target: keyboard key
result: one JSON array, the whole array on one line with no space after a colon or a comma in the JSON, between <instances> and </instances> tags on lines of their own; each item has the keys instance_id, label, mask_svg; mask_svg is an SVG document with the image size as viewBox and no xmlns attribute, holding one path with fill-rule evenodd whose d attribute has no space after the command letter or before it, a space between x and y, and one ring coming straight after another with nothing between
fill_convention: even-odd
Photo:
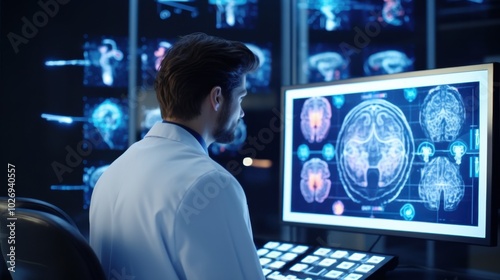
<instances>
[{"instance_id":1,"label":"keyboard key","mask_svg":"<svg viewBox=\"0 0 500 280\"><path fill-rule=\"evenodd\" d=\"M306 256L303 260L302 258L301 262L310 264L315 262L320 259L319 257L310 255L308 256Z\"/></svg>"},{"instance_id":2,"label":"keyboard key","mask_svg":"<svg viewBox=\"0 0 500 280\"><path fill-rule=\"evenodd\" d=\"M345 272L334 270L330 270L329 272L322 276L332 279L339 279L344 273Z\"/></svg>"},{"instance_id":3,"label":"keyboard key","mask_svg":"<svg viewBox=\"0 0 500 280\"><path fill-rule=\"evenodd\" d=\"M266 243L263 247L267 249L273 249L279 246L281 244L278 242L270 241Z\"/></svg>"},{"instance_id":4,"label":"keyboard key","mask_svg":"<svg viewBox=\"0 0 500 280\"><path fill-rule=\"evenodd\" d=\"M260 261L260 265L263 266L271 262L272 260L273 259L265 258L260 258L259 261Z\"/></svg>"},{"instance_id":5,"label":"keyboard key","mask_svg":"<svg viewBox=\"0 0 500 280\"><path fill-rule=\"evenodd\" d=\"M268 265L269 268L275 269L279 269L283 267L286 263L287 262L280 261L276 261Z\"/></svg>"},{"instance_id":6,"label":"keyboard key","mask_svg":"<svg viewBox=\"0 0 500 280\"><path fill-rule=\"evenodd\" d=\"M258 256L262 256L268 253L269 251L268 249L262 248L260 249L258 249L257 252Z\"/></svg>"},{"instance_id":7,"label":"keyboard key","mask_svg":"<svg viewBox=\"0 0 500 280\"><path fill-rule=\"evenodd\" d=\"M289 268L290 271L300 272L308 268L309 266L305 264L301 263L298 263Z\"/></svg>"},{"instance_id":8,"label":"keyboard key","mask_svg":"<svg viewBox=\"0 0 500 280\"><path fill-rule=\"evenodd\" d=\"M293 253L287 253L283 254L280 258L280 260L286 261L290 261L296 258L297 256L297 254Z\"/></svg>"},{"instance_id":9,"label":"keyboard key","mask_svg":"<svg viewBox=\"0 0 500 280\"><path fill-rule=\"evenodd\" d=\"M295 247L291 250L291 252L299 254L301 254L308 250L309 248L308 246L300 245L299 245Z\"/></svg>"},{"instance_id":10,"label":"keyboard key","mask_svg":"<svg viewBox=\"0 0 500 280\"><path fill-rule=\"evenodd\" d=\"M330 257L340 259L338 258L343 258L347 256L348 254L348 252L343 250L338 250L336 251L330 255Z\"/></svg>"},{"instance_id":11,"label":"keyboard key","mask_svg":"<svg viewBox=\"0 0 500 280\"><path fill-rule=\"evenodd\" d=\"M376 266L367 264L363 264L361 265L354 270L358 272L366 273L373 269Z\"/></svg>"},{"instance_id":12,"label":"keyboard key","mask_svg":"<svg viewBox=\"0 0 500 280\"><path fill-rule=\"evenodd\" d=\"M332 249L326 248L320 248L318 249L313 253L314 255L325 256L332 251L330 250Z\"/></svg>"},{"instance_id":13,"label":"keyboard key","mask_svg":"<svg viewBox=\"0 0 500 280\"><path fill-rule=\"evenodd\" d=\"M319 266L328 267L335 263L337 260L329 258L326 258L322 260L318 263Z\"/></svg>"},{"instance_id":14,"label":"keyboard key","mask_svg":"<svg viewBox=\"0 0 500 280\"><path fill-rule=\"evenodd\" d=\"M282 253L278 251L273 251L269 252L269 253L265 255L265 257L272 258L276 258L280 256L281 254L282 256Z\"/></svg>"},{"instance_id":15,"label":"keyboard key","mask_svg":"<svg viewBox=\"0 0 500 280\"><path fill-rule=\"evenodd\" d=\"M350 260L356 261L360 261L367 256L365 255L367 254L361 253L353 253L352 255L347 258Z\"/></svg>"},{"instance_id":16,"label":"keyboard key","mask_svg":"<svg viewBox=\"0 0 500 280\"><path fill-rule=\"evenodd\" d=\"M273 271L273 270L266 268L264 268L262 269L264 276L266 276Z\"/></svg>"},{"instance_id":17,"label":"keyboard key","mask_svg":"<svg viewBox=\"0 0 500 280\"><path fill-rule=\"evenodd\" d=\"M349 269L354 265L356 264L352 262L349 262L345 261L341 263L336 267L340 269L345 269L345 270Z\"/></svg>"},{"instance_id":18,"label":"keyboard key","mask_svg":"<svg viewBox=\"0 0 500 280\"><path fill-rule=\"evenodd\" d=\"M282 244L276 248L276 250L285 251L287 251L293 247L294 245L286 243L284 243Z\"/></svg>"},{"instance_id":19,"label":"keyboard key","mask_svg":"<svg viewBox=\"0 0 500 280\"><path fill-rule=\"evenodd\" d=\"M366 262L368 263L377 264L381 262L385 259L385 257L379 256L373 256L369 258Z\"/></svg>"}]
</instances>

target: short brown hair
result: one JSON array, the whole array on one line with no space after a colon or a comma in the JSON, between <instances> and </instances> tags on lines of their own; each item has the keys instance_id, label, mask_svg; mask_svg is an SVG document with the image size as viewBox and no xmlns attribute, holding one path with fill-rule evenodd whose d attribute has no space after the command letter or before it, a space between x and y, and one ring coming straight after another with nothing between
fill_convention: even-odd
<instances>
[{"instance_id":1,"label":"short brown hair","mask_svg":"<svg viewBox=\"0 0 500 280\"><path fill-rule=\"evenodd\" d=\"M179 38L167 52L162 62L155 81L155 88L158 101L160 105L162 119L173 117L185 120L189 120L199 115L202 102L213 87L220 86L224 97L230 99L230 92L239 85L243 76L259 67L259 59L244 43L225 39L197 32Z\"/></svg>"}]
</instances>

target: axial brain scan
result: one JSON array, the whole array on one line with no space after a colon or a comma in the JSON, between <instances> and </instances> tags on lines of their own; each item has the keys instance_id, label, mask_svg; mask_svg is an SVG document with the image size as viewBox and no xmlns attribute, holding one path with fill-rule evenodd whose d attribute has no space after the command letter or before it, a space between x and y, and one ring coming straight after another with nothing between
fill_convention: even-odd
<instances>
[{"instance_id":1,"label":"axial brain scan","mask_svg":"<svg viewBox=\"0 0 500 280\"><path fill-rule=\"evenodd\" d=\"M300 186L301 192L305 200L310 203L314 201L321 203L326 199L329 193L331 187L330 174L327 163L320 159L316 158L312 158L303 165L301 173L301 181Z\"/></svg>"},{"instance_id":2,"label":"axial brain scan","mask_svg":"<svg viewBox=\"0 0 500 280\"><path fill-rule=\"evenodd\" d=\"M457 88L446 85L442 86L438 86L430 90L424 100L420 114L420 122L423 130L430 139L434 142L449 142L455 140L460 132L465 119L465 107L461 96Z\"/></svg>"},{"instance_id":3,"label":"axial brain scan","mask_svg":"<svg viewBox=\"0 0 500 280\"><path fill-rule=\"evenodd\" d=\"M437 211L440 207L441 193L444 197L443 204L443 209L446 211L454 211L464 195L464 184L461 176L458 167L451 162L445 157L436 157L427 165L422 169L422 177L418 189L420 197L424 200L424 204L427 209Z\"/></svg>"},{"instance_id":4,"label":"axial brain scan","mask_svg":"<svg viewBox=\"0 0 500 280\"><path fill-rule=\"evenodd\" d=\"M347 193L353 201L368 203L373 202L384 204L389 202L396 198L408 177L414 153L413 136L405 117L399 108L386 100L375 99L363 102L351 110L344 120L338 138L338 169L340 178Z\"/></svg>"},{"instance_id":5,"label":"axial brain scan","mask_svg":"<svg viewBox=\"0 0 500 280\"><path fill-rule=\"evenodd\" d=\"M301 121L301 130L304 136L308 141L310 143L323 141L327 135L330 127L330 121L332 114L331 106L328 100L324 97L310 97L304 104L300 115Z\"/></svg>"}]
</instances>

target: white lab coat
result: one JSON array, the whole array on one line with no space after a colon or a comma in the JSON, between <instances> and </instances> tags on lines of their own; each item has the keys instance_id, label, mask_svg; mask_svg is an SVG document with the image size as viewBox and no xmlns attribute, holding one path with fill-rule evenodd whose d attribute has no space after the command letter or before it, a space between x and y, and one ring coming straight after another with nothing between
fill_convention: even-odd
<instances>
[{"instance_id":1,"label":"white lab coat","mask_svg":"<svg viewBox=\"0 0 500 280\"><path fill-rule=\"evenodd\" d=\"M102 174L93 191L90 207L90 243L100 260L109 279L124 280L186 279L229 280L247 279L252 280L264 279L262 271L253 241L246 197L241 186L229 172L210 158L195 137L183 128L170 123L156 123L144 138L133 145L125 152Z\"/></svg>"}]
</instances>

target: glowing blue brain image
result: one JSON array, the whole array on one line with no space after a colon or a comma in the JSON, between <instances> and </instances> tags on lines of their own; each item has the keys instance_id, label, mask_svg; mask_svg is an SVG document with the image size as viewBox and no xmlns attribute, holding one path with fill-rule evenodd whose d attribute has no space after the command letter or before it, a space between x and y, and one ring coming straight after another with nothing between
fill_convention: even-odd
<instances>
[{"instance_id":1,"label":"glowing blue brain image","mask_svg":"<svg viewBox=\"0 0 500 280\"><path fill-rule=\"evenodd\" d=\"M304 198L308 203L312 203L314 201L321 203L327 198L331 187L330 172L328 166L326 162L318 158L312 158L312 159L304 163L301 172L301 176L300 189L302 194Z\"/></svg>"},{"instance_id":2,"label":"glowing blue brain image","mask_svg":"<svg viewBox=\"0 0 500 280\"><path fill-rule=\"evenodd\" d=\"M436 157L425 166L422 170L422 175L419 187L419 196L424 200L426 209L438 211L440 207L441 194L444 198L443 207L444 211L454 211L464 196L464 184L459 171L458 166L449 161L446 157Z\"/></svg>"},{"instance_id":3,"label":"glowing blue brain image","mask_svg":"<svg viewBox=\"0 0 500 280\"><path fill-rule=\"evenodd\" d=\"M406 118L400 109L388 101L381 99L375 99L362 102L351 110L346 116L339 131L337 152L339 177L346 192L351 199L357 203L376 204L382 205L390 202L396 198L408 179L414 156L414 139Z\"/></svg>"},{"instance_id":4,"label":"glowing blue brain image","mask_svg":"<svg viewBox=\"0 0 500 280\"><path fill-rule=\"evenodd\" d=\"M405 53L395 50L388 50L379 52L373 54L368 57L364 64L364 70L366 75L392 74L404 72L412 69L413 64L413 60L408 57Z\"/></svg>"},{"instance_id":5,"label":"glowing blue brain image","mask_svg":"<svg viewBox=\"0 0 500 280\"><path fill-rule=\"evenodd\" d=\"M405 11L402 5L401 4L401 0L384 0L384 5L382 11L382 19L387 23L391 25L397 26L401 26L407 19L405 15Z\"/></svg>"},{"instance_id":6,"label":"glowing blue brain image","mask_svg":"<svg viewBox=\"0 0 500 280\"><path fill-rule=\"evenodd\" d=\"M339 80L341 75L341 69L343 69L347 63L345 59L337 52L323 52L314 55L309 58L309 66L313 69L317 70L323 77L324 81L328 81Z\"/></svg>"},{"instance_id":7,"label":"glowing blue brain image","mask_svg":"<svg viewBox=\"0 0 500 280\"><path fill-rule=\"evenodd\" d=\"M434 142L450 142L455 140L460 132L460 131L465 120L465 107L461 96L457 88L446 85L442 86L438 86L430 90L424 100L420 114L420 123L423 130L427 136L429 138Z\"/></svg>"},{"instance_id":8,"label":"glowing blue brain image","mask_svg":"<svg viewBox=\"0 0 500 280\"><path fill-rule=\"evenodd\" d=\"M320 142L324 140L328 134L331 122L332 112L331 105L325 97L311 97L305 101L304 105L303 105L300 117L301 119L301 130L304 136L309 143Z\"/></svg>"},{"instance_id":9,"label":"glowing blue brain image","mask_svg":"<svg viewBox=\"0 0 500 280\"><path fill-rule=\"evenodd\" d=\"M123 113L120 107L116 104L108 99L97 106L92 113L91 122L101 135L103 140L110 148L114 148L113 137L114 132L122 125L123 117Z\"/></svg>"}]
</instances>

